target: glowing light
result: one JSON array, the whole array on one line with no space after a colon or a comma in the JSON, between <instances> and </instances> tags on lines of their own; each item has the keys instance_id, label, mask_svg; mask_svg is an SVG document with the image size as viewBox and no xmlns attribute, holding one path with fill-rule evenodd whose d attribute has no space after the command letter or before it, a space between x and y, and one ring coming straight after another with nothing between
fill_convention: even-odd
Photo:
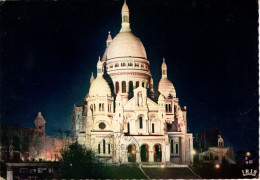
<instances>
[{"instance_id":1,"label":"glowing light","mask_svg":"<svg viewBox=\"0 0 260 180\"><path fill-rule=\"evenodd\" d=\"M165 164L164 166L162 163L161 168L165 168Z\"/></svg>"},{"instance_id":2,"label":"glowing light","mask_svg":"<svg viewBox=\"0 0 260 180\"><path fill-rule=\"evenodd\" d=\"M193 154L191 155L193 155L197 154L196 153L195 149L194 151L193 149L191 153Z\"/></svg>"},{"instance_id":3,"label":"glowing light","mask_svg":"<svg viewBox=\"0 0 260 180\"><path fill-rule=\"evenodd\" d=\"M72 167L72 163L68 165L70 165L70 167Z\"/></svg>"},{"instance_id":4,"label":"glowing light","mask_svg":"<svg viewBox=\"0 0 260 180\"><path fill-rule=\"evenodd\" d=\"M215 164L215 168L218 169L220 168L220 164Z\"/></svg>"},{"instance_id":5,"label":"glowing light","mask_svg":"<svg viewBox=\"0 0 260 180\"><path fill-rule=\"evenodd\" d=\"M250 152L246 152L246 156L250 156L252 154Z\"/></svg>"},{"instance_id":6,"label":"glowing light","mask_svg":"<svg viewBox=\"0 0 260 180\"><path fill-rule=\"evenodd\" d=\"M132 154L136 154L136 151L134 150L131 151Z\"/></svg>"}]
</instances>

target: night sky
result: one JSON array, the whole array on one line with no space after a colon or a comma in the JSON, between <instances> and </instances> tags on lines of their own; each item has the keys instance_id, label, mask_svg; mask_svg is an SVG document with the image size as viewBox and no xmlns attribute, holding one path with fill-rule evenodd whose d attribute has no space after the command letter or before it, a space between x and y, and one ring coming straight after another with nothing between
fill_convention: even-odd
<instances>
[{"instance_id":1,"label":"night sky","mask_svg":"<svg viewBox=\"0 0 260 180\"><path fill-rule=\"evenodd\" d=\"M188 111L188 129L195 137L198 132L208 129L218 128L224 138L226 146L233 146L235 150L246 149L258 149L258 131L259 127L258 116L258 48L257 21L258 17L256 0L156 0L126 0L130 10L130 25L132 30L141 40L145 47L156 87L161 75L161 68L162 58L165 57L168 68L168 77L173 83L182 107L186 104ZM121 26L121 8L124 0L108 0L98 1L41 2L1 2L0 11L0 53L1 67L0 71L1 109L1 125L18 125L26 127L33 127L33 122L40 110L47 122L47 134L55 135L58 129L71 129L71 117L74 104L82 104L90 85L89 81L92 71L96 76L96 65L98 56L102 56L105 49L105 41L110 30L113 38L119 31Z\"/></svg>"}]
</instances>

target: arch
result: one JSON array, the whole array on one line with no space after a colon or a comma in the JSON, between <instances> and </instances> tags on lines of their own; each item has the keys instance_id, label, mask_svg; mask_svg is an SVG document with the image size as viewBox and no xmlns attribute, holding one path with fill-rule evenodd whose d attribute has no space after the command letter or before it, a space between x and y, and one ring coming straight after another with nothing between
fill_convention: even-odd
<instances>
[{"instance_id":1,"label":"arch","mask_svg":"<svg viewBox=\"0 0 260 180\"><path fill-rule=\"evenodd\" d=\"M153 148L154 160L154 162L162 162L162 145L160 144L155 144Z\"/></svg>"},{"instance_id":2,"label":"arch","mask_svg":"<svg viewBox=\"0 0 260 180\"><path fill-rule=\"evenodd\" d=\"M127 147L128 150L128 154L127 152L128 158L128 162L136 162L136 146L133 144L128 145L128 149Z\"/></svg>"},{"instance_id":3,"label":"arch","mask_svg":"<svg viewBox=\"0 0 260 180\"><path fill-rule=\"evenodd\" d=\"M116 82L115 85L116 95L119 91L119 82Z\"/></svg>"},{"instance_id":4,"label":"arch","mask_svg":"<svg viewBox=\"0 0 260 180\"><path fill-rule=\"evenodd\" d=\"M148 162L149 160L149 146L147 144L143 144L141 147L141 153L140 154L141 158L141 162Z\"/></svg>"},{"instance_id":5,"label":"arch","mask_svg":"<svg viewBox=\"0 0 260 180\"><path fill-rule=\"evenodd\" d=\"M124 81L122 81L122 93L126 93L126 82Z\"/></svg>"}]
</instances>

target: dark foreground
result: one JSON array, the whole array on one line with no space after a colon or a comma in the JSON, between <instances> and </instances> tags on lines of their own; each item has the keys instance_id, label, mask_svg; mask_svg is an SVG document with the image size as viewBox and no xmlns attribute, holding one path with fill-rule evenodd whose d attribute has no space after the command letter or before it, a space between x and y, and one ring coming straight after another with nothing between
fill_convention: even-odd
<instances>
[{"instance_id":1,"label":"dark foreground","mask_svg":"<svg viewBox=\"0 0 260 180\"><path fill-rule=\"evenodd\" d=\"M143 168L146 174L152 179L198 179L199 177L193 174L191 170L188 168Z\"/></svg>"},{"instance_id":2,"label":"dark foreground","mask_svg":"<svg viewBox=\"0 0 260 180\"><path fill-rule=\"evenodd\" d=\"M235 164L231 165L227 165L223 166L222 164L219 168L217 168L213 165L199 165L191 167L193 171L197 174L203 179L245 179L243 178L250 179L258 179L259 174L258 171L258 166L239 166ZM252 171L255 170L257 171L256 175L243 175L242 170L244 171L247 169Z\"/></svg>"}]
</instances>

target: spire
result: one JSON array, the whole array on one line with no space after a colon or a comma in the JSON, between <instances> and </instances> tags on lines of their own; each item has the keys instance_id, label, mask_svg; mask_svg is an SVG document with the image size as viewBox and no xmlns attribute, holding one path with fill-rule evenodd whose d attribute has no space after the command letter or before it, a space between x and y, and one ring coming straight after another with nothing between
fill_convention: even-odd
<instances>
[{"instance_id":1,"label":"spire","mask_svg":"<svg viewBox=\"0 0 260 180\"><path fill-rule=\"evenodd\" d=\"M108 35L106 42L106 45L107 47L111 44L112 40L112 36L111 35L109 30Z\"/></svg>"},{"instance_id":2,"label":"spire","mask_svg":"<svg viewBox=\"0 0 260 180\"><path fill-rule=\"evenodd\" d=\"M167 66L165 62L165 58L163 58L163 62L161 67L162 71L162 78L167 78Z\"/></svg>"},{"instance_id":3,"label":"spire","mask_svg":"<svg viewBox=\"0 0 260 180\"><path fill-rule=\"evenodd\" d=\"M131 31L130 27L129 18L129 9L126 3L126 1L124 1L124 2L121 13L122 17L122 21L121 28L120 32L129 32Z\"/></svg>"},{"instance_id":4,"label":"spire","mask_svg":"<svg viewBox=\"0 0 260 180\"><path fill-rule=\"evenodd\" d=\"M95 79L93 73L94 72L92 72L90 80L90 84L92 84L92 83Z\"/></svg>"}]
</instances>

